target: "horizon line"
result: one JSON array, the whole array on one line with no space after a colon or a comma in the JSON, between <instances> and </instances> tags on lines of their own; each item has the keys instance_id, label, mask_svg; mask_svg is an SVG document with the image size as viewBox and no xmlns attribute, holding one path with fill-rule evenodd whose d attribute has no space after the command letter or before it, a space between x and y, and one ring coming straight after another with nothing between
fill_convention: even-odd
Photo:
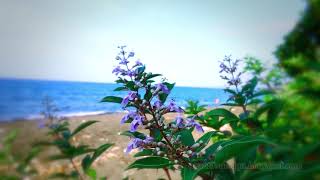
<instances>
[{"instance_id":1,"label":"horizon line","mask_svg":"<svg viewBox=\"0 0 320 180\"><path fill-rule=\"evenodd\" d=\"M0 76L0 80L5 80L3 79L10 80L24 80L41 81L46 81L63 82L67 82L84 83L89 83L106 84L118 84L114 82L92 81L91 81L73 80L55 79L35 78L28 78L14 77L10 77ZM175 85L175 87L179 87L196 88L201 88L218 89L222 89L226 87L220 86L222 87L216 86L199 86L181 85Z\"/></svg>"}]
</instances>

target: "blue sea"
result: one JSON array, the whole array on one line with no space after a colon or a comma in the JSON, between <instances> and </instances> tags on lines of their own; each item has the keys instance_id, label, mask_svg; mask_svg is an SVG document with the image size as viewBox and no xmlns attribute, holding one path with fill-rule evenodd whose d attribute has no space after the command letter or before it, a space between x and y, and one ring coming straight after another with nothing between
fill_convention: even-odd
<instances>
[{"instance_id":1,"label":"blue sea","mask_svg":"<svg viewBox=\"0 0 320 180\"><path fill-rule=\"evenodd\" d=\"M119 85L108 83L98 83L80 82L58 81L36 80L16 79L0 79L0 121L9 121L19 119L32 119L39 118L40 114L43 109L42 101L46 96L53 100L54 104L59 110L57 114L60 116L71 116L95 114L99 114L111 112L119 112L124 110L118 104L110 103L101 103L99 102L103 97L111 95L116 96L124 96L127 92L116 92L112 91ZM222 89L208 88L184 87L175 87L169 97L170 98L175 100L177 104L183 107L186 105L186 100L198 100L202 105L215 106L214 101L217 97L222 102L226 100L227 96Z\"/></svg>"}]
</instances>

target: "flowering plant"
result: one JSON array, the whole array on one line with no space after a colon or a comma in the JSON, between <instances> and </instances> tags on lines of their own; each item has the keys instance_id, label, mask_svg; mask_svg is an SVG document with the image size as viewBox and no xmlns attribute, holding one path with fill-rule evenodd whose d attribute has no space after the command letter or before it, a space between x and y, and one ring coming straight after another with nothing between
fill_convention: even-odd
<instances>
[{"instance_id":1,"label":"flowering plant","mask_svg":"<svg viewBox=\"0 0 320 180\"><path fill-rule=\"evenodd\" d=\"M224 89L230 96L226 103L220 105L226 106L208 110L197 102L188 101L189 106L184 109L178 106L173 99L166 101L175 84L168 83L164 78L161 82L157 82L153 79L162 75L145 72L145 66L138 60L135 64L129 61L134 58L134 52L125 52L125 46L120 46L120 54L116 57L120 64L113 71L118 77L117 83L122 85L114 91L127 91L127 95L123 97L108 96L102 99L102 102L118 103L128 112L121 120L120 124L129 123L130 129L120 134L131 137L126 150L126 154L135 149L140 149L134 156L139 158L126 169L136 168L140 169L155 168L162 168L171 180L169 170L180 170L182 179L189 180L199 176L203 179L240 179L269 178L271 168L277 171L272 174L278 178L311 177L306 173L311 172L313 176L316 171L314 164L319 161L304 162L303 157L313 156L320 144L312 144L314 138L309 137L310 142L298 141L291 142L287 137L287 129L298 134L307 130L298 131L287 121L290 108L285 106L286 99L281 98L278 92L265 85L257 75L253 74L251 79L246 82L241 81L242 72L238 67L241 60L234 60L228 55L221 63L221 77L227 81L228 87ZM193 135L193 131L204 134L196 141ZM166 119L168 113L175 113L176 117L172 120ZM208 132L204 133L203 125L213 129ZM285 156L290 153L291 157Z\"/></svg>"},{"instance_id":2,"label":"flowering plant","mask_svg":"<svg viewBox=\"0 0 320 180\"><path fill-rule=\"evenodd\" d=\"M108 96L102 99L102 102L108 102L119 103L128 113L121 120L121 124L126 123L130 123L130 129L121 134L131 137L125 153L129 153L134 149L140 150L134 157L144 157L137 160L128 167L128 169L135 168L160 168L164 169L170 179L169 169L174 170L179 168L182 172L183 176L187 176L190 172L194 172L200 166L209 160L205 155L205 148L213 135L221 132L218 131L211 131L206 133L196 141L191 132L204 133L202 126L192 116L188 117L184 117L184 110L176 104L174 100L167 100L169 95L175 84L168 83L163 78L161 82L157 82L153 79L161 74L147 73L143 64L139 61L132 63L129 61L135 57L133 52L126 52L125 46L120 46L120 52L116 58L119 62L119 66L115 67L113 71L118 77L117 83L123 85L115 89L115 91L128 91L127 95L123 97ZM169 113L176 113L175 120L169 120L165 117ZM203 177L210 177L207 174L199 173ZM142 133L142 129L148 130L148 133ZM195 172L193 176L197 176Z\"/></svg>"}]
</instances>

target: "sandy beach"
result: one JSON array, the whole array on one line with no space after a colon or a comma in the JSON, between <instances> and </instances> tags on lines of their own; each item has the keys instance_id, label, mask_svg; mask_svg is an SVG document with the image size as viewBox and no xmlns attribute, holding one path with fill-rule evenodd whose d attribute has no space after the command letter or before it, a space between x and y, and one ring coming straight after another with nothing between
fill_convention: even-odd
<instances>
[{"instance_id":1,"label":"sandy beach","mask_svg":"<svg viewBox=\"0 0 320 180\"><path fill-rule=\"evenodd\" d=\"M129 154L123 153L129 141L128 137L120 135L120 132L128 130L128 125L120 125L120 120L124 113L111 113L113 114L92 115L88 116L70 117L68 120L72 129L76 127L79 123L90 120L98 120L99 122L87 128L86 130L74 137L73 142L80 144L85 144L96 147L104 143L114 143L116 144L106 151L100 158L96 160L93 166L97 171L98 177L106 176L108 179L115 180L123 179L124 178L144 180L159 179L168 179L162 169L156 170L138 170L134 169L125 171L125 168L131 163L135 161L133 156L136 150ZM43 139L46 137L46 129L38 129L38 122L33 120L18 120L20 121L8 122L4 122L0 123L0 137L2 138L11 130L18 129L19 133L13 147L15 155L19 156L22 155L30 149L30 144ZM48 148L32 161L33 166L35 166L39 173L38 179L46 179L50 173L57 172L62 172L70 168L71 166L68 162L60 161L49 161L45 158L57 152L58 151L54 148ZM174 172L170 172L173 179L180 179L180 175L178 171ZM174 114L171 114L165 118L170 119L174 117ZM81 166L80 158L77 162L78 166ZM198 138L201 134L195 133Z\"/></svg>"}]
</instances>

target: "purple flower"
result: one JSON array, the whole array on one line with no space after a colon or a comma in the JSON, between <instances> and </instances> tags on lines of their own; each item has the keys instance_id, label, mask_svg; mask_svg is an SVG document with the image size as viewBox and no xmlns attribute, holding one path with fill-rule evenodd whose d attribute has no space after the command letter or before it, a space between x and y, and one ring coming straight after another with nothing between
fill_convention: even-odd
<instances>
[{"instance_id":1,"label":"purple flower","mask_svg":"<svg viewBox=\"0 0 320 180\"><path fill-rule=\"evenodd\" d=\"M131 132L135 132L137 130L138 126L143 124L144 117L139 115L137 115L133 118L135 119L131 122L130 130Z\"/></svg>"},{"instance_id":2,"label":"purple flower","mask_svg":"<svg viewBox=\"0 0 320 180\"><path fill-rule=\"evenodd\" d=\"M133 71L129 70L127 73L127 74L129 77L133 77L137 74Z\"/></svg>"},{"instance_id":3,"label":"purple flower","mask_svg":"<svg viewBox=\"0 0 320 180\"><path fill-rule=\"evenodd\" d=\"M135 52L134 54L134 52L130 52L128 56L128 59L130 57L134 57Z\"/></svg>"},{"instance_id":4,"label":"purple flower","mask_svg":"<svg viewBox=\"0 0 320 180\"><path fill-rule=\"evenodd\" d=\"M130 141L127 147L126 152L127 154L133 150L134 149L142 146L143 144L143 140L138 138L135 138L131 140L131 143Z\"/></svg>"},{"instance_id":5,"label":"purple flower","mask_svg":"<svg viewBox=\"0 0 320 180\"><path fill-rule=\"evenodd\" d=\"M130 91L128 95L124 97L121 103L122 107L125 107L129 102L130 101L134 100L137 96L137 93L132 91Z\"/></svg>"},{"instance_id":6,"label":"purple flower","mask_svg":"<svg viewBox=\"0 0 320 180\"><path fill-rule=\"evenodd\" d=\"M149 136L147 136L146 139L145 139L142 141L146 144L152 143L154 140L154 138Z\"/></svg>"},{"instance_id":7,"label":"purple flower","mask_svg":"<svg viewBox=\"0 0 320 180\"><path fill-rule=\"evenodd\" d=\"M170 92L170 91L167 86L162 83L160 83L156 85L156 91L160 91L159 90L166 94L169 94Z\"/></svg>"},{"instance_id":8,"label":"purple flower","mask_svg":"<svg viewBox=\"0 0 320 180\"><path fill-rule=\"evenodd\" d=\"M183 121L184 121L182 117L180 116L176 117L176 120L175 120L177 127L181 128L181 126L182 128L184 124Z\"/></svg>"},{"instance_id":9,"label":"purple flower","mask_svg":"<svg viewBox=\"0 0 320 180\"><path fill-rule=\"evenodd\" d=\"M136 61L134 66L143 66L143 64L139 61L141 60L138 60Z\"/></svg>"},{"instance_id":10,"label":"purple flower","mask_svg":"<svg viewBox=\"0 0 320 180\"><path fill-rule=\"evenodd\" d=\"M129 120L131 117L132 119L138 114L136 112L130 111L129 112L129 113L124 116L121 120L121 124L123 124Z\"/></svg>"},{"instance_id":11,"label":"purple flower","mask_svg":"<svg viewBox=\"0 0 320 180\"><path fill-rule=\"evenodd\" d=\"M125 71L125 70L120 68L120 66L117 66L117 67L113 69L112 73L115 73L117 75L121 73L124 73Z\"/></svg>"},{"instance_id":12,"label":"purple flower","mask_svg":"<svg viewBox=\"0 0 320 180\"><path fill-rule=\"evenodd\" d=\"M160 100L156 100L154 103L154 106L158 109L160 109L163 104L162 103Z\"/></svg>"},{"instance_id":13,"label":"purple flower","mask_svg":"<svg viewBox=\"0 0 320 180\"><path fill-rule=\"evenodd\" d=\"M194 118L191 118L187 119L187 126L195 127L195 129L199 132L203 133L204 131L202 127L199 123L194 120Z\"/></svg>"},{"instance_id":14,"label":"purple flower","mask_svg":"<svg viewBox=\"0 0 320 180\"><path fill-rule=\"evenodd\" d=\"M119 64L125 65L129 63L129 61L128 60L124 58L123 60L122 58Z\"/></svg>"},{"instance_id":15,"label":"purple flower","mask_svg":"<svg viewBox=\"0 0 320 180\"><path fill-rule=\"evenodd\" d=\"M177 106L173 100L171 100L168 106L168 110L171 112L175 112L182 113L182 109L178 106Z\"/></svg>"}]
</instances>

